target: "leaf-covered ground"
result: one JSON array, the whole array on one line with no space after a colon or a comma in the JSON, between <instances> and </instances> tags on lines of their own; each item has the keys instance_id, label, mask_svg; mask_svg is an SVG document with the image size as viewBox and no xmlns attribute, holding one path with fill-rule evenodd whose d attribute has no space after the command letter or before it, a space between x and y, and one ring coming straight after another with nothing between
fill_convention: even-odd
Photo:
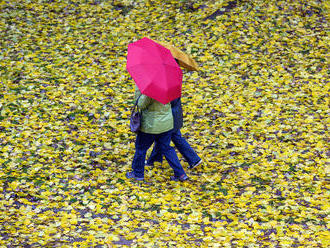
<instances>
[{"instance_id":1,"label":"leaf-covered ground","mask_svg":"<svg viewBox=\"0 0 330 248\"><path fill-rule=\"evenodd\" d=\"M215 1L184 1L174 0L150 1L54 0L24 1L0 1L0 236L0 247L286 247L329 247L329 241L329 155L329 84L328 57L329 47L328 28L329 2L316 0L306 1L287 0ZM130 167L134 152L134 135L128 131L128 119L133 102L134 84L125 68L127 44L145 36L172 43L194 56L200 67L200 71L184 74L183 92L184 126L182 132L204 161L204 166L190 172L187 163L179 157L192 181L182 183L169 181L172 171L166 162L146 169L146 183L126 181L125 173Z\"/></svg>"}]
</instances>

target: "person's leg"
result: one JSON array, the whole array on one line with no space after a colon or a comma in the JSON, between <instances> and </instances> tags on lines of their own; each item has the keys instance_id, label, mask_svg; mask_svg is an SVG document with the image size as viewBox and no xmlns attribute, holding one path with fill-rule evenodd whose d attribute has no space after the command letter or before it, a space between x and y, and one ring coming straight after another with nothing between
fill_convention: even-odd
<instances>
[{"instance_id":1,"label":"person's leg","mask_svg":"<svg viewBox=\"0 0 330 248\"><path fill-rule=\"evenodd\" d=\"M158 143L161 151L164 155L169 164L172 168L174 172L174 176L178 178L186 174L178 158L174 148L170 145L172 130L167 132L156 135L155 139Z\"/></svg>"},{"instance_id":2,"label":"person's leg","mask_svg":"<svg viewBox=\"0 0 330 248\"><path fill-rule=\"evenodd\" d=\"M150 156L146 163L146 165L148 165L152 166L154 162L158 162L162 163L163 157L163 156L160 149L158 142L156 141Z\"/></svg>"},{"instance_id":3,"label":"person's leg","mask_svg":"<svg viewBox=\"0 0 330 248\"><path fill-rule=\"evenodd\" d=\"M172 133L172 140L175 146L182 155L187 161L190 166L191 167L192 167L202 160L201 159L191 147L184 137L183 138L179 129Z\"/></svg>"},{"instance_id":4,"label":"person's leg","mask_svg":"<svg viewBox=\"0 0 330 248\"><path fill-rule=\"evenodd\" d=\"M146 153L154 141L155 137L155 135L141 132L138 132L135 143L135 153L132 164L132 168L133 172L136 177L143 178L144 176L144 169Z\"/></svg>"}]
</instances>

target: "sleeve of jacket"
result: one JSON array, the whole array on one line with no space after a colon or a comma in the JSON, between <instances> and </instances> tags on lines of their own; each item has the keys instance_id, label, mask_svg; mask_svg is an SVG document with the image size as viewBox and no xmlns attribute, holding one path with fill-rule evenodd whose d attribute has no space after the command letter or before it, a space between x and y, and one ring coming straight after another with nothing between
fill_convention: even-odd
<instances>
[{"instance_id":1,"label":"sleeve of jacket","mask_svg":"<svg viewBox=\"0 0 330 248\"><path fill-rule=\"evenodd\" d=\"M136 86L135 89L135 100L141 95L141 96L138 102L138 106L141 110L145 109L152 103L153 99L145 95L141 94L141 93L139 89Z\"/></svg>"}]
</instances>

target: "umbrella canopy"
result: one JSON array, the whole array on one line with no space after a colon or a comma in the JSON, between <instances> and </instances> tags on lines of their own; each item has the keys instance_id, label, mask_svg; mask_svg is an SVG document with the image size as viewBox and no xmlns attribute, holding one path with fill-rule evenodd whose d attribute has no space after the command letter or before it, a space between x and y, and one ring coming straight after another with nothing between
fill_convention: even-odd
<instances>
[{"instance_id":1,"label":"umbrella canopy","mask_svg":"<svg viewBox=\"0 0 330 248\"><path fill-rule=\"evenodd\" d=\"M169 50L150 39L145 37L145 38L139 40L128 45L127 63L126 68L132 77L142 94L144 94L164 104L165 104L181 96L182 80L182 72Z\"/></svg>"},{"instance_id":2,"label":"umbrella canopy","mask_svg":"<svg viewBox=\"0 0 330 248\"><path fill-rule=\"evenodd\" d=\"M190 71L197 71L198 69L198 65L195 60L191 58L188 54L184 52L180 49L176 47L171 44L166 42L156 41L158 43L171 51L173 57L177 59L179 63L179 65Z\"/></svg>"}]
</instances>

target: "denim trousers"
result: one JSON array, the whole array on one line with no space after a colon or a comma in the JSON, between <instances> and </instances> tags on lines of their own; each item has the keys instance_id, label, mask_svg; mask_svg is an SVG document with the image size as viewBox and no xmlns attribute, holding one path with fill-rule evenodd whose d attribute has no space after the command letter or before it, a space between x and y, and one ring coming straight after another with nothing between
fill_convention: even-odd
<instances>
[{"instance_id":1,"label":"denim trousers","mask_svg":"<svg viewBox=\"0 0 330 248\"><path fill-rule=\"evenodd\" d=\"M201 160L201 159L191 147L186 140L181 134L180 129L172 131L172 135L171 138L175 146L185 159L188 163L191 167L192 166ZM156 140L154 148L147 162L147 164L152 164L155 162L162 162L163 156L160 149L159 150L159 145Z\"/></svg>"},{"instance_id":2,"label":"denim trousers","mask_svg":"<svg viewBox=\"0 0 330 248\"><path fill-rule=\"evenodd\" d=\"M171 130L166 132L158 134L151 134L142 132L138 132L135 143L135 153L132 164L132 168L134 173L136 177L144 177L144 172L145 160L147 151L151 146L154 142L158 144L158 148L160 151L165 157L169 164L173 170L176 177L182 176L185 172L178 158L174 148L170 144L171 139L173 130Z\"/></svg>"}]
</instances>

